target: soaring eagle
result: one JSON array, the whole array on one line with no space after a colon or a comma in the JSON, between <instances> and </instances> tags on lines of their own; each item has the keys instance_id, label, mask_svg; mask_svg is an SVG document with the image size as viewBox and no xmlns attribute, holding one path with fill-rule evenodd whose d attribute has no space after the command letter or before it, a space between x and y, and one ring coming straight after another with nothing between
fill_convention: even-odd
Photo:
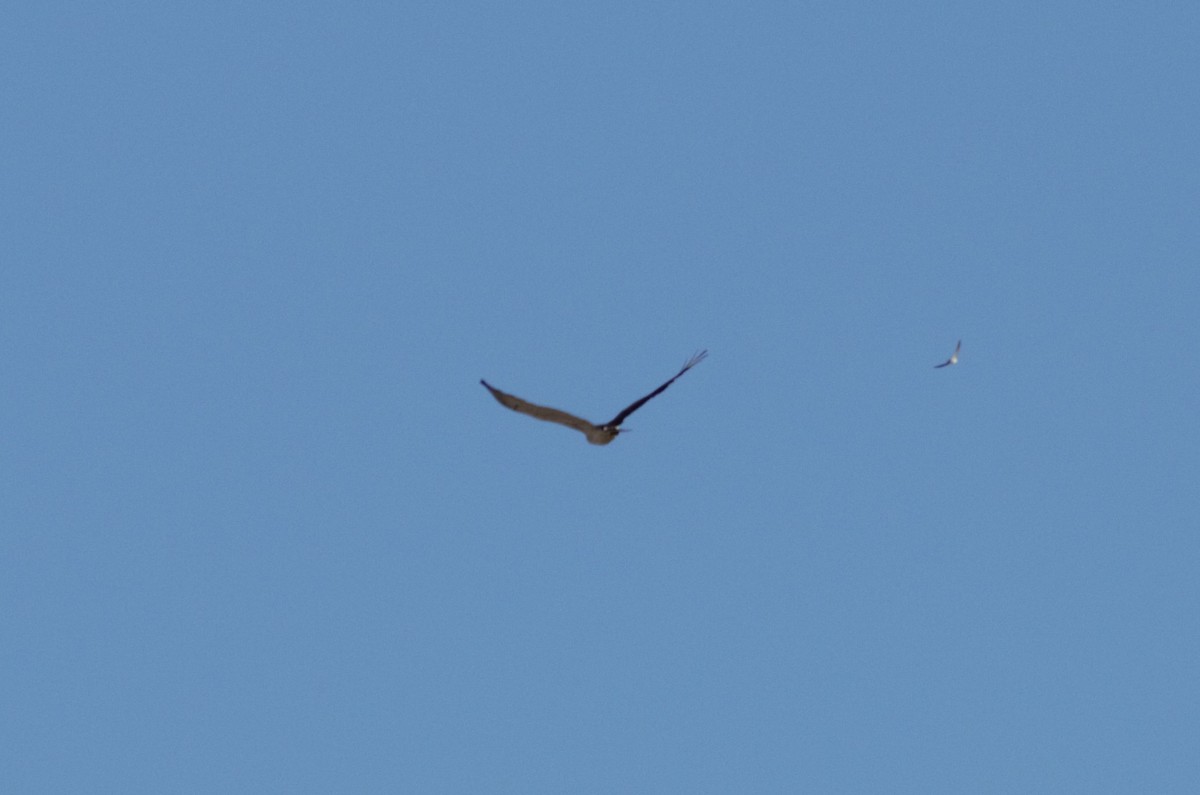
<instances>
[{"instance_id":1,"label":"soaring eagle","mask_svg":"<svg viewBox=\"0 0 1200 795\"><path fill-rule=\"evenodd\" d=\"M958 342L954 351L950 358L946 361L938 365L934 365L934 369L942 368L950 365L954 365L958 363L958 359L961 348L961 338Z\"/></svg>"},{"instance_id":2,"label":"soaring eagle","mask_svg":"<svg viewBox=\"0 0 1200 795\"><path fill-rule=\"evenodd\" d=\"M674 376L649 394L637 400L621 411L611 420L600 425L596 425L584 419L559 410L530 403L520 398L498 390L482 379L480 383L486 387L500 404L520 413L526 414L540 420L557 423L577 430L585 434L589 443L599 445L609 444L621 432L619 427L626 418L648 401L667 389L673 382L705 358L708 353L704 350L692 356Z\"/></svg>"}]
</instances>

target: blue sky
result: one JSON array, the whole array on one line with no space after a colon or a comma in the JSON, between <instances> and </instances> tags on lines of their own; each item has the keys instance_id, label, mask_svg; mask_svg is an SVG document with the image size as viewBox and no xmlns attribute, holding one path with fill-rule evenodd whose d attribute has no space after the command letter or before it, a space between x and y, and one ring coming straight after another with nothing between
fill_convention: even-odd
<instances>
[{"instance_id":1,"label":"blue sky","mask_svg":"<svg viewBox=\"0 0 1200 795\"><path fill-rule=\"evenodd\" d=\"M1200 784L1199 534L1200 12L1194 4L525 3L43 4L13 8L0 35L4 108L0 254L0 519L0 777L9 792L1194 792ZM606 447L500 408L477 381L601 421L662 382L697 348L711 356L627 421L633 431ZM934 371L962 338L961 364Z\"/></svg>"}]
</instances>

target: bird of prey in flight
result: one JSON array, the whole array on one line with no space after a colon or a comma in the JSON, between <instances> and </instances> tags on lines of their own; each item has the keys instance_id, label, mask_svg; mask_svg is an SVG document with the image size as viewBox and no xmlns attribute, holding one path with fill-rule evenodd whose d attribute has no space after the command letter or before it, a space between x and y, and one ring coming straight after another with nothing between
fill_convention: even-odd
<instances>
[{"instance_id":1,"label":"bird of prey in flight","mask_svg":"<svg viewBox=\"0 0 1200 795\"><path fill-rule=\"evenodd\" d=\"M958 363L958 359L961 348L961 340L959 340L953 353L948 360L938 365L934 365L934 369L942 368L950 365L954 365Z\"/></svg>"},{"instance_id":2,"label":"bird of prey in flight","mask_svg":"<svg viewBox=\"0 0 1200 795\"><path fill-rule=\"evenodd\" d=\"M677 379L705 358L708 352L704 350L692 356L674 376L653 391L637 400L618 413L614 418L603 424L596 425L584 419L559 410L534 404L494 388L484 380L480 381L499 403L517 412L525 414L540 420L557 423L574 429L584 433L589 443L597 445L608 445L621 431L619 427L629 415L637 410L648 401L663 392Z\"/></svg>"}]
</instances>

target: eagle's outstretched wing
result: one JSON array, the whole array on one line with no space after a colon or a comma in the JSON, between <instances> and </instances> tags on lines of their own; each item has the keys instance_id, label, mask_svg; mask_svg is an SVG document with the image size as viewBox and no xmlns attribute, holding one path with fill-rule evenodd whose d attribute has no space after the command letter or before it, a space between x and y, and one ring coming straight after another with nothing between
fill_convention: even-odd
<instances>
[{"instance_id":1,"label":"eagle's outstretched wing","mask_svg":"<svg viewBox=\"0 0 1200 795\"><path fill-rule=\"evenodd\" d=\"M612 428L617 427L630 415L651 399L658 395L666 389L678 378L704 359L707 355L707 351L703 350L691 357L680 370L669 380L647 395L639 399L624 409L616 417L601 427Z\"/></svg>"},{"instance_id":2,"label":"eagle's outstretched wing","mask_svg":"<svg viewBox=\"0 0 1200 795\"><path fill-rule=\"evenodd\" d=\"M596 430L596 426L584 419L559 410L534 404L520 398L497 389L481 379L480 383L486 387L500 404L517 412L525 414L540 420L560 424L588 434Z\"/></svg>"}]
</instances>

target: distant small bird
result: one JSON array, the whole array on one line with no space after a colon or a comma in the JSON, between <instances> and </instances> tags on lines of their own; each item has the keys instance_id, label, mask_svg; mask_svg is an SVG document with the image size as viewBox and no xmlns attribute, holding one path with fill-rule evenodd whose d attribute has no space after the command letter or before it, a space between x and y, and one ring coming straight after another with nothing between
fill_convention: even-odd
<instances>
[{"instance_id":1,"label":"distant small bird","mask_svg":"<svg viewBox=\"0 0 1200 795\"><path fill-rule=\"evenodd\" d=\"M954 352L948 360L938 365L934 365L934 369L942 368L950 365L954 365L958 363L958 358L961 347L961 340L959 340L954 351Z\"/></svg>"},{"instance_id":2,"label":"distant small bird","mask_svg":"<svg viewBox=\"0 0 1200 795\"><path fill-rule=\"evenodd\" d=\"M704 350L692 356L675 376L647 395L639 399L624 409L611 420L601 425L596 425L584 419L556 409L537 405L501 391L493 387L484 380L480 381L500 404L520 413L526 414L540 420L557 423L575 429L584 433L589 443L597 445L608 445L621 431L619 427L627 417L648 401L663 392L678 378L705 358L708 352Z\"/></svg>"}]
</instances>

